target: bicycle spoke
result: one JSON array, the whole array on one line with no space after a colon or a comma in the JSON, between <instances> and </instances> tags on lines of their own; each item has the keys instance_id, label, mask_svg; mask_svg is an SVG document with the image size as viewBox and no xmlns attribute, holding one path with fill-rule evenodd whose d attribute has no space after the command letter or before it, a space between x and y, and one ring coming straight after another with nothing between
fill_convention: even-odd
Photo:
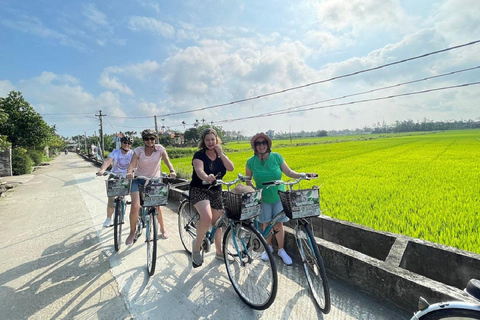
<instances>
[{"instance_id":1,"label":"bicycle spoke","mask_svg":"<svg viewBox=\"0 0 480 320\"><path fill-rule=\"evenodd\" d=\"M330 310L331 303L330 298L330 292L325 269L314 237L308 225L308 224L298 226L296 231L297 243L300 254L302 257L303 266L307 280L309 286L313 297L316 303L323 313L327 314Z\"/></svg>"},{"instance_id":2,"label":"bicycle spoke","mask_svg":"<svg viewBox=\"0 0 480 320\"><path fill-rule=\"evenodd\" d=\"M229 227L225 233L223 247L227 272L236 292L245 303L254 309L263 310L269 307L273 302L275 298L277 290L277 273L275 264L271 253L269 261L262 261L261 256L266 247L266 244L263 238L251 225L238 223L239 228L235 227Z\"/></svg>"}]
</instances>

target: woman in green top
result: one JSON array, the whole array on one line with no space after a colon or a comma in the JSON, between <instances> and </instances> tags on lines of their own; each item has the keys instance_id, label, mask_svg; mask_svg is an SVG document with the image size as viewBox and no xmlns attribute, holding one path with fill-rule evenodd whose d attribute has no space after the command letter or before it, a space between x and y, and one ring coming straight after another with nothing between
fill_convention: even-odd
<instances>
[{"instance_id":1,"label":"woman in green top","mask_svg":"<svg viewBox=\"0 0 480 320\"><path fill-rule=\"evenodd\" d=\"M274 186L270 186L268 189L262 185L263 182L282 179L282 173L291 178L297 179L306 173L298 173L290 169L280 154L271 151L272 141L266 134L262 132L253 136L251 140L251 146L254 151L254 156L248 159L246 165L246 175L253 178L257 187L262 190L262 194L261 213L258 219L265 226L273 220L276 215L283 211L283 208L277 190L285 191L284 185ZM289 220L286 216L280 222L276 223L273 227L278 246L278 254L287 265L292 264L292 260L288 254L284 251L284 234L283 223ZM270 236L267 240L270 250L273 254L272 240ZM262 260L268 260L268 256L265 252L262 256ZM252 186L251 182L247 183Z\"/></svg>"}]
</instances>

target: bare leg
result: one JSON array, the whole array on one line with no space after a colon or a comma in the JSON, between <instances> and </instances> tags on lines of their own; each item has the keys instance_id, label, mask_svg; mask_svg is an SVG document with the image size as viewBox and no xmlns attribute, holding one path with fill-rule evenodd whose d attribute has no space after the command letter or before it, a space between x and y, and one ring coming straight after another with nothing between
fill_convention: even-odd
<instances>
[{"instance_id":1,"label":"bare leg","mask_svg":"<svg viewBox=\"0 0 480 320\"><path fill-rule=\"evenodd\" d=\"M116 208L107 206L107 218L111 218L114 212L114 209Z\"/></svg>"},{"instance_id":2,"label":"bare leg","mask_svg":"<svg viewBox=\"0 0 480 320\"><path fill-rule=\"evenodd\" d=\"M135 232L137 222L138 218L138 214L141 207L140 204L139 192L131 192L131 198L130 217L129 215L130 221L130 232L127 241L127 243L130 237L133 242L133 239Z\"/></svg>"},{"instance_id":3,"label":"bare leg","mask_svg":"<svg viewBox=\"0 0 480 320\"><path fill-rule=\"evenodd\" d=\"M216 231L215 236L215 240L216 254L221 255L222 253L222 245L221 247L222 239L222 228L218 228ZM223 214L223 210L212 209L212 221L211 223L213 226L222 215Z\"/></svg>"},{"instance_id":4,"label":"bare leg","mask_svg":"<svg viewBox=\"0 0 480 320\"><path fill-rule=\"evenodd\" d=\"M160 206L159 205L156 209L158 214L157 216L157 220L160 226L160 232L163 234L167 233L165 227L163 215L163 212Z\"/></svg>"},{"instance_id":5,"label":"bare leg","mask_svg":"<svg viewBox=\"0 0 480 320\"><path fill-rule=\"evenodd\" d=\"M283 248L284 248L284 232L283 223L281 222L279 222L275 224L274 227L275 233L276 231L275 237L277 241L278 247L279 250ZM270 240L271 242L271 239Z\"/></svg>"},{"instance_id":6,"label":"bare leg","mask_svg":"<svg viewBox=\"0 0 480 320\"><path fill-rule=\"evenodd\" d=\"M203 200L198 202L194 206L200 215L200 220L197 224L196 230L197 234L195 245L192 249L196 252L199 252L201 247L202 241L212 222L212 210L210 206L210 200Z\"/></svg>"}]
</instances>

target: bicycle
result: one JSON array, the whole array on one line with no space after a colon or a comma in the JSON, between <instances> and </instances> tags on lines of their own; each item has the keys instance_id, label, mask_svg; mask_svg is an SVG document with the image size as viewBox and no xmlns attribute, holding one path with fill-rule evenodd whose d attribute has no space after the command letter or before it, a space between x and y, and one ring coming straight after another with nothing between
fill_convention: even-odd
<instances>
[{"instance_id":1,"label":"bicycle","mask_svg":"<svg viewBox=\"0 0 480 320\"><path fill-rule=\"evenodd\" d=\"M317 177L316 173L307 175L303 175L293 182L285 182L281 180L268 181L262 184L268 187L271 186L286 185L289 189L285 191L278 191L284 210L275 217L261 232L263 237L266 239L274 234L273 226L278 222L280 222L285 215L289 218L294 221L295 225L294 229L297 246L301 257L304 271L313 297L317 305L324 314L330 313L331 303L330 291L325 268L313 231L310 226L312 224L306 219L320 215L319 196L319 188L315 187L311 189L297 190L293 190L293 186L299 183L303 180L309 180ZM259 222L255 220L255 227L260 230Z\"/></svg>"},{"instance_id":2,"label":"bicycle","mask_svg":"<svg viewBox=\"0 0 480 320\"><path fill-rule=\"evenodd\" d=\"M227 191L223 191L223 198L225 209L222 215L204 237L202 244L203 252L208 252L213 242L216 231L223 226L227 226L223 238L223 253L227 273L235 291L244 302L253 309L262 310L267 309L273 302L276 296L278 284L277 271L272 255L269 251L269 260L266 262L261 259L261 255L267 248L266 242L260 233L253 225L251 219L260 213L260 206L261 192L257 191L244 194L235 194L230 191L230 187L239 182L244 182L250 178L239 175L235 180L228 182L217 180L213 185L219 184L227 186ZM181 241L186 251L191 254L191 244L196 235L196 226L201 217L190 201L188 190L182 193L184 199L179 206L178 224Z\"/></svg>"},{"instance_id":3,"label":"bicycle","mask_svg":"<svg viewBox=\"0 0 480 320\"><path fill-rule=\"evenodd\" d=\"M429 304L424 298L420 297L419 302L419 312L418 310L410 320L467 320L480 319L480 280L472 279L466 284L465 292L478 301L478 303L472 303L460 301L452 301Z\"/></svg>"},{"instance_id":4,"label":"bicycle","mask_svg":"<svg viewBox=\"0 0 480 320\"><path fill-rule=\"evenodd\" d=\"M134 179L141 179L146 181L145 185L139 185L140 205L141 205L133 241L134 244L141 235L144 229L146 229L145 236L145 241L147 245L147 268L149 276L151 276L155 273L157 253L157 247L158 229L156 221L157 212L156 207L166 205L168 202L169 185L163 183L163 178L167 176L162 173L162 176L157 178L150 178L142 176L138 176Z\"/></svg>"},{"instance_id":5,"label":"bicycle","mask_svg":"<svg viewBox=\"0 0 480 320\"><path fill-rule=\"evenodd\" d=\"M107 197L115 197L114 222L113 226L114 230L114 249L118 252L121 246L122 240L122 227L124 223L124 219L127 202L125 196L130 193L131 184L131 180L125 179L123 175L119 174L109 171L105 171L102 175L109 175L109 177L106 181Z\"/></svg>"}]
</instances>

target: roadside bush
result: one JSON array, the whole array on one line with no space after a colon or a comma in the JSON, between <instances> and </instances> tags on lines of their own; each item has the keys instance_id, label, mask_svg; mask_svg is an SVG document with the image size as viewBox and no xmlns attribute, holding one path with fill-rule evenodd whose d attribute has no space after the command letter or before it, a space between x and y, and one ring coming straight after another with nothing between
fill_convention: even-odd
<instances>
[{"instance_id":1,"label":"roadside bush","mask_svg":"<svg viewBox=\"0 0 480 320\"><path fill-rule=\"evenodd\" d=\"M35 166L37 166L41 164L45 159L41 151L35 150L29 150L27 153L33 161Z\"/></svg>"},{"instance_id":2,"label":"roadside bush","mask_svg":"<svg viewBox=\"0 0 480 320\"><path fill-rule=\"evenodd\" d=\"M32 172L32 167L34 164L34 162L30 157L26 149L19 147L12 149L12 170L14 175L17 175L28 174Z\"/></svg>"}]
</instances>

